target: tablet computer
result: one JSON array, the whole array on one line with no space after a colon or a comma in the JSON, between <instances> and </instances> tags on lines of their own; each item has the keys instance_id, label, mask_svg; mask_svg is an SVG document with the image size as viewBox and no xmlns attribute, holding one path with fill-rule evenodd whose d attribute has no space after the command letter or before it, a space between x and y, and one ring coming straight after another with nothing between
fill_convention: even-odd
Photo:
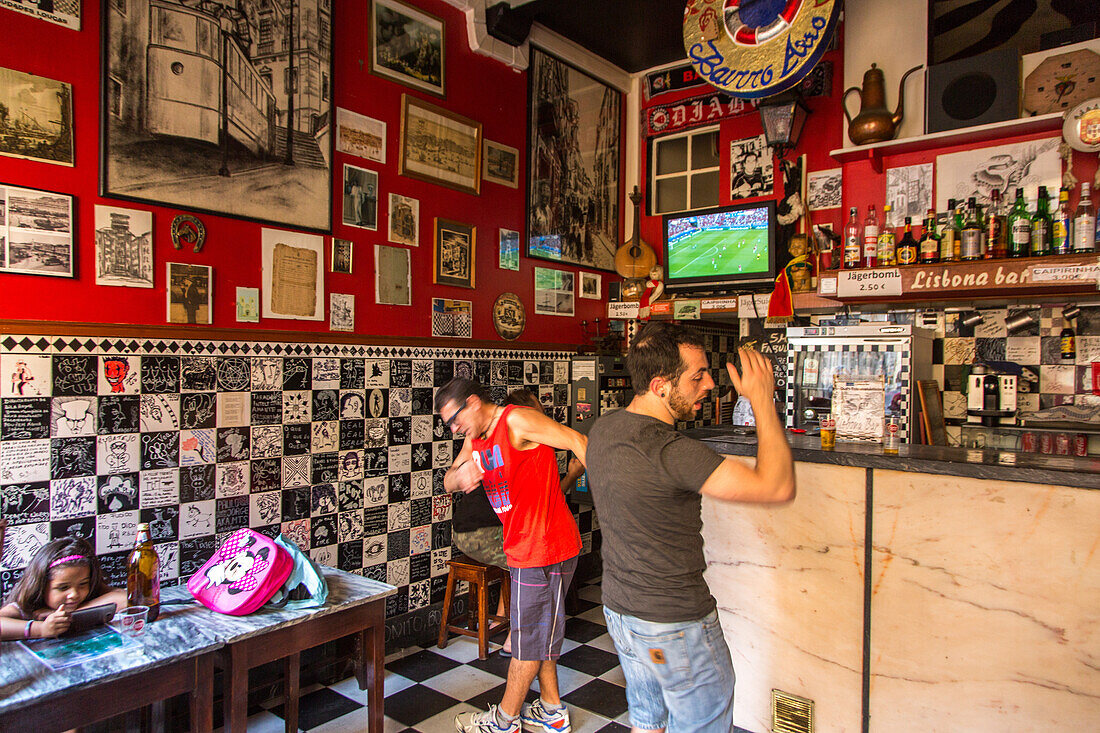
<instances>
[{"instance_id":1,"label":"tablet computer","mask_svg":"<svg viewBox=\"0 0 1100 733\"><path fill-rule=\"evenodd\" d=\"M112 619L116 611L116 604L110 603L77 610L70 615L70 628L62 635L67 636L83 632L94 627L105 624Z\"/></svg>"}]
</instances>

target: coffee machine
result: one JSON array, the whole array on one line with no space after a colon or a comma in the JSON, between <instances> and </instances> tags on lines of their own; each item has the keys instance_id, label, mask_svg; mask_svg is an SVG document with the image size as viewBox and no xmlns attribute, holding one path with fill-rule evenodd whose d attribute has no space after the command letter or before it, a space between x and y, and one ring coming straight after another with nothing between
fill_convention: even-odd
<instances>
[{"instance_id":1,"label":"coffee machine","mask_svg":"<svg viewBox=\"0 0 1100 733\"><path fill-rule=\"evenodd\" d=\"M967 379L967 422L992 427L999 425L1016 425L1017 395L1018 376L1010 374L997 373L983 364L975 364Z\"/></svg>"}]
</instances>

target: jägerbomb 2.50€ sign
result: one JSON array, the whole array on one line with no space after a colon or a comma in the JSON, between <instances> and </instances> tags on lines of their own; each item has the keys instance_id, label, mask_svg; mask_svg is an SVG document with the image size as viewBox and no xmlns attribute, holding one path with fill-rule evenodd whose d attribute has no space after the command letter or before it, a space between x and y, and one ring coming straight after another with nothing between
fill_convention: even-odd
<instances>
[{"instance_id":1,"label":"j\u00e4gerbomb 2.50\u20ac sign","mask_svg":"<svg viewBox=\"0 0 1100 733\"><path fill-rule=\"evenodd\" d=\"M689 0L685 9L683 28L685 49L693 66L708 83L737 97L758 98L775 95L793 87L811 71L824 53L835 30L840 10L839 1L828 0Z\"/></svg>"}]
</instances>

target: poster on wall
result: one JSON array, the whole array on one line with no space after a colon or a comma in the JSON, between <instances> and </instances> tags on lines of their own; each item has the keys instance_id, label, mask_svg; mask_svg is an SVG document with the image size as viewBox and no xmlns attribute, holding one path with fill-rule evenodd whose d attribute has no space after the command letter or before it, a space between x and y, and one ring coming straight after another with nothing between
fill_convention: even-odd
<instances>
[{"instance_id":1,"label":"poster on wall","mask_svg":"<svg viewBox=\"0 0 1100 733\"><path fill-rule=\"evenodd\" d=\"M410 251L404 248L375 245L376 281L376 303L381 304L402 305L406 306L411 305L411 282Z\"/></svg>"},{"instance_id":2,"label":"poster on wall","mask_svg":"<svg viewBox=\"0 0 1100 733\"><path fill-rule=\"evenodd\" d=\"M1023 187L1028 195L1034 193L1038 186L1046 186L1049 192L1057 193L1061 180L1061 159L1058 153L1060 137L1049 138L941 155L936 157L936 211L946 211L948 199L965 200L974 197L979 205L988 206L991 202L991 192L995 188L1001 191L1001 200L1008 203L1015 200L1014 188Z\"/></svg>"},{"instance_id":3,"label":"poster on wall","mask_svg":"<svg viewBox=\"0 0 1100 733\"><path fill-rule=\"evenodd\" d=\"M207 266L168 262L167 267L167 322L172 323L208 325L212 323L212 292L213 272L211 267Z\"/></svg>"},{"instance_id":4,"label":"poster on wall","mask_svg":"<svg viewBox=\"0 0 1100 733\"><path fill-rule=\"evenodd\" d=\"M340 152L360 157L383 164L386 162L386 123L382 121L338 107L336 119L337 123L336 150Z\"/></svg>"},{"instance_id":5,"label":"poster on wall","mask_svg":"<svg viewBox=\"0 0 1100 733\"><path fill-rule=\"evenodd\" d=\"M535 283L535 313L547 315L574 316L574 273L552 269L535 267L534 271Z\"/></svg>"},{"instance_id":6,"label":"poster on wall","mask_svg":"<svg viewBox=\"0 0 1100 733\"><path fill-rule=\"evenodd\" d=\"M377 230L378 176L376 172L346 164L344 165L343 190L342 223L346 225L373 231Z\"/></svg>"},{"instance_id":7,"label":"poster on wall","mask_svg":"<svg viewBox=\"0 0 1100 733\"><path fill-rule=\"evenodd\" d=\"M70 84L6 68L0 68L0 103L6 112L0 118L0 155L71 166L74 164L72 119L72 89Z\"/></svg>"},{"instance_id":8,"label":"poster on wall","mask_svg":"<svg viewBox=\"0 0 1100 733\"><path fill-rule=\"evenodd\" d=\"M886 227L897 228L903 226L905 217L910 217L913 223L920 222L929 209L933 208L933 163L887 169L886 203L892 207L886 222Z\"/></svg>"},{"instance_id":9,"label":"poster on wall","mask_svg":"<svg viewBox=\"0 0 1100 733\"><path fill-rule=\"evenodd\" d=\"M72 278L76 276L74 242L74 197L65 194L0 185L0 271L5 272Z\"/></svg>"},{"instance_id":10,"label":"poster on wall","mask_svg":"<svg viewBox=\"0 0 1100 733\"><path fill-rule=\"evenodd\" d=\"M100 193L116 198L161 204L318 231L330 231L332 223L332 4L295 0L253 11L238 3L188 3L129 0L124 4L106 2L101 44L103 51ZM293 21L295 62L291 67L282 44ZM221 104L221 88L233 89L228 105ZM257 22L267 33L255 32Z\"/></svg>"},{"instance_id":11,"label":"poster on wall","mask_svg":"<svg viewBox=\"0 0 1100 733\"><path fill-rule=\"evenodd\" d=\"M612 271L614 255L620 242L619 225L619 180L622 94L617 90L533 46L530 52L528 109L539 111L531 115L528 136L528 256Z\"/></svg>"},{"instance_id":12,"label":"poster on wall","mask_svg":"<svg viewBox=\"0 0 1100 733\"><path fill-rule=\"evenodd\" d=\"M23 0L3 0L0 4L3 8L79 31L81 27L81 0L36 0L32 2L23 2Z\"/></svg>"},{"instance_id":13,"label":"poster on wall","mask_svg":"<svg viewBox=\"0 0 1100 733\"><path fill-rule=\"evenodd\" d=\"M419 246L419 200L409 197L394 193L389 193L388 220L388 240L394 243L412 246Z\"/></svg>"},{"instance_id":14,"label":"poster on wall","mask_svg":"<svg viewBox=\"0 0 1100 733\"><path fill-rule=\"evenodd\" d=\"M730 198L736 199L770 195L774 189L773 157L767 144L765 136L762 134L757 136L733 141L730 146L730 161L731 179Z\"/></svg>"},{"instance_id":15,"label":"poster on wall","mask_svg":"<svg viewBox=\"0 0 1100 733\"><path fill-rule=\"evenodd\" d=\"M324 317L323 286L324 241L322 236L264 228L262 232L262 249L263 317L321 321Z\"/></svg>"},{"instance_id":16,"label":"poster on wall","mask_svg":"<svg viewBox=\"0 0 1100 733\"><path fill-rule=\"evenodd\" d=\"M807 178L808 191L807 196L808 209L812 211L835 208L839 208L842 204L842 168L810 172Z\"/></svg>"},{"instance_id":17,"label":"poster on wall","mask_svg":"<svg viewBox=\"0 0 1100 733\"><path fill-rule=\"evenodd\" d=\"M472 338L472 301L438 298L432 298L432 337L449 337Z\"/></svg>"},{"instance_id":18,"label":"poster on wall","mask_svg":"<svg viewBox=\"0 0 1100 733\"><path fill-rule=\"evenodd\" d=\"M153 288L153 212L96 205L95 212L96 285Z\"/></svg>"}]
</instances>

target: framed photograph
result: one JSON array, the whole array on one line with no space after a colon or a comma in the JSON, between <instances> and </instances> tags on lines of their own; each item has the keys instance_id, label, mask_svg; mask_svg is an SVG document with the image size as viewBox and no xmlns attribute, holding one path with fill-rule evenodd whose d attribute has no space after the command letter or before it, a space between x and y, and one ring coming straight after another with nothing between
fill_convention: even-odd
<instances>
[{"instance_id":1,"label":"framed photograph","mask_svg":"<svg viewBox=\"0 0 1100 733\"><path fill-rule=\"evenodd\" d=\"M585 272L580 272L580 287L579 297L586 299L601 299L601 286L602 276L598 274Z\"/></svg>"},{"instance_id":2,"label":"framed photograph","mask_svg":"<svg viewBox=\"0 0 1100 733\"><path fill-rule=\"evenodd\" d=\"M375 245L376 281L376 303L407 306L411 305L411 280L410 251L404 248Z\"/></svg>"},{"instance_id":3,"label":"framed photograph","mask_svg":"<svg viewBox=\"0 0 1100 733\"><path fill-rule=\"evenodd\" d=\"M487 139L484 142L482 178L485 180L518 189L519 157L519 150Z\"/></svg>"},{"instance_id":4,"label":"framed photograph","mask_svg":"<svg viewBox=\"0 0 1100 733\"><path fill-rule=\"evenodd\" d=\"M259 11L268 38L279 39L270 49L255 29L260 20L234 5L127 0L125 12L118 12L118 3L103 3L102 39L100 195L194 210L317 231L332 230L333 125L321 123L332 119L333 27L331 3L286 0L277 11ZM288 66L282 45L291 22L296 25L294 66ZM232 90L227 106L221 102L223 86Z\"/></svg>"},{"instance_id":5,"label":"framed photograph","mask_svg":"<svg viewBox=\"0 0 1100 733\"><path fill-rule=\"evenodd\" d=\"M237 322L259 323L260 301L260 292L258 288L240 287L236 287L236 318Z\"/></svg>"},{"instance_id":6,"label":"framed photograph","mask_svg":"<svg viewBox=\"0 0 1100 733\"><path fill-rule=\"evenodd\" d=\"M331 265L333 273L348 274L352 274L352 266L353 246L351 241L343 239L333 238L332 244Z\"/></svg>"},{"instance_id":7,"label":"framed photograph","mask_svg":"<svg viewBox=\"0 0 1100 733\"><path fill-rule=\"evenodd\" d=\"M472 301L437 298L432 298L432 337L447 337L472 338Z\"/></svg>"},{"instance_id":8,"label":"framed photograph","mask_svg":"<svg viewBox=\"0 0 1100 733\"><path fill-rule=\"evenodd\" d=\"M499 268L508 270L519 271L519 241L520 237L519 232L505 229L499 229Z\"/></svg>"},{"instance_id":9,"label":"framed photograph","mask_svg":"<svg viewBox=\"0 0 1100 733\"><path fill-rule=\"evenodd\" d=\"M476 228L465 224L437 218L435 222L435 235L433 251L433 283L469 288L475 288L475 268L474 263Z\"/></svg>"},{"instance_id":10,"label":"framed photograph","mask_svg":"<svg viewBox=\"0 0 1100 733\"><path fill-rule=\"evenodd\" d=\"M96 285L153 288L153 212L95 205Z\"/></svg>"},{"instance_id":11,"label":"framed photograph","mask_svg":"<svg viewBox=\"0 0 1100 733\"><path fill-rule=\"evenodd\" d=\"M808 192L807 197L808 209L812 211L842 207L842 186L843 172L841 168L810 172L807 177Z\"/></svg>"},{"instance_id":12,"label":"framed photograph","mask_svg":"<svg viewBox=\"0 0 1100 733\"><path fill-rule=\"evenodd\" d=\"M574 316L574 273L552 269L535 267L534 271L535 283L535 314Z\"/></svg>"},{"instance_id":13,"label":"framed photograph","mask_svg":"<svg viewBox=\"0 0 1100 733\"><path fill-rule=\"evenodd\" d=\"M388 240L395 243L413 246L419 246L419 200L390 192L389 196L388 219Z\"/></svg>"},{"instance_id":14,"label":"framed photograph","mask_svg":"<svg viewBox=\"0 0 1100 733\"><path fill-rule=\"evenodd\" d=\"M74 165L72 118L72 89L70 84L6 68L0 68L0 102L6 109L5 119L0 124L0 155L70 166Z\"/></svg>"},{"instance_id":15,"label":"framed photograph","mask_svg":"<svg viewBox=\"0 0 1100 733\"><path fill-rule=\"evenodd\" d=\"M336 151L341 152L384 164L386 160L386 123L382 121L338 107L336 118Z\"/></svg>"},{"instance_id":16,"label":"framed photograph","mask_svg":"<svg viewBox=\"0 0 1100 733\"><path fill-rule=\"evenodd\" d=\"M373 231L377 231L378 176L376 172L346 164L344 165L342 223L346 225Z\"/></svg>"},{"instance_id":17,"label":"framed photograph","mask_svg":"<svg viewBox=\"0 0 1100 733\"><path fill-rule=\"evenodd\" d=\"M731 178L730 199L737 199L769 195L774 192L774 171L772 150L768 147L765 136L762 134L757 136L733 141L730 146L730 162Z\"/></svg>"},{"instance_id":18,"label":"framed photograph","mask_svg":"<svg viewBox=\"0 0 1100 733\"><path fill-rule=\"evenodd\" d=\"M169 323L208 325L212 324L212 268L208 266L169 262L167 266L167 319Z\"/></svg>"},{"instance_id":19,"label":"framed photograph","mask_svg":"<svg viewBox=\"0 0 1100 733\"><path fill-rule=\"evenodd\" d=\"M399 165L399 174L475 194L480 192L482 127L480 123L406 94L402 99L401 147Z\"/></svg>"},{"instance_id":20,"label":"framed photograph","mask_svg":"<svg viewBox=\"0 0 1100 733\"><path fill-rule=\"evenodd\" d=\"M527 180L528 222L527 256L579 265L593 269L612 270L619 239L622 93L537 48L531 47L529 69L529 116Z\"/></svg>"},{"instance_id":21,"label":"framed photograph","mask_svg":"<svg viewBox=\"0 0 1100 733\"><path fill-rule=\"evenodd\" d=\"M371 10L370 69L372 73L439 96L445 96L445 37L443 20L398 0L373 0Z\"/></svg>"},{"instance_id":22,"label":"framed photograph","mask_svg":"<svg viewBox=\"0 0 1100 733\"><path fill-rule=\"evenodd\" d=\"M261 233L262 291L263 295L262 310L263 317L323 321L325 313L323 278L324 274L324 241L322 236L288 231L264 228Z\"/></svg>"},{"instance_id":23,"label":"framed photograph","mask_svg":"<svg viewBox=\"0 0 1100 733\"><path fill-rule=\"evenodd\" d=\"M9 186L0 184L0 271L4 272L76 278L76 268L74 242L75 222L74 197L60 193Z\"/></svg>"}]
</instances>

